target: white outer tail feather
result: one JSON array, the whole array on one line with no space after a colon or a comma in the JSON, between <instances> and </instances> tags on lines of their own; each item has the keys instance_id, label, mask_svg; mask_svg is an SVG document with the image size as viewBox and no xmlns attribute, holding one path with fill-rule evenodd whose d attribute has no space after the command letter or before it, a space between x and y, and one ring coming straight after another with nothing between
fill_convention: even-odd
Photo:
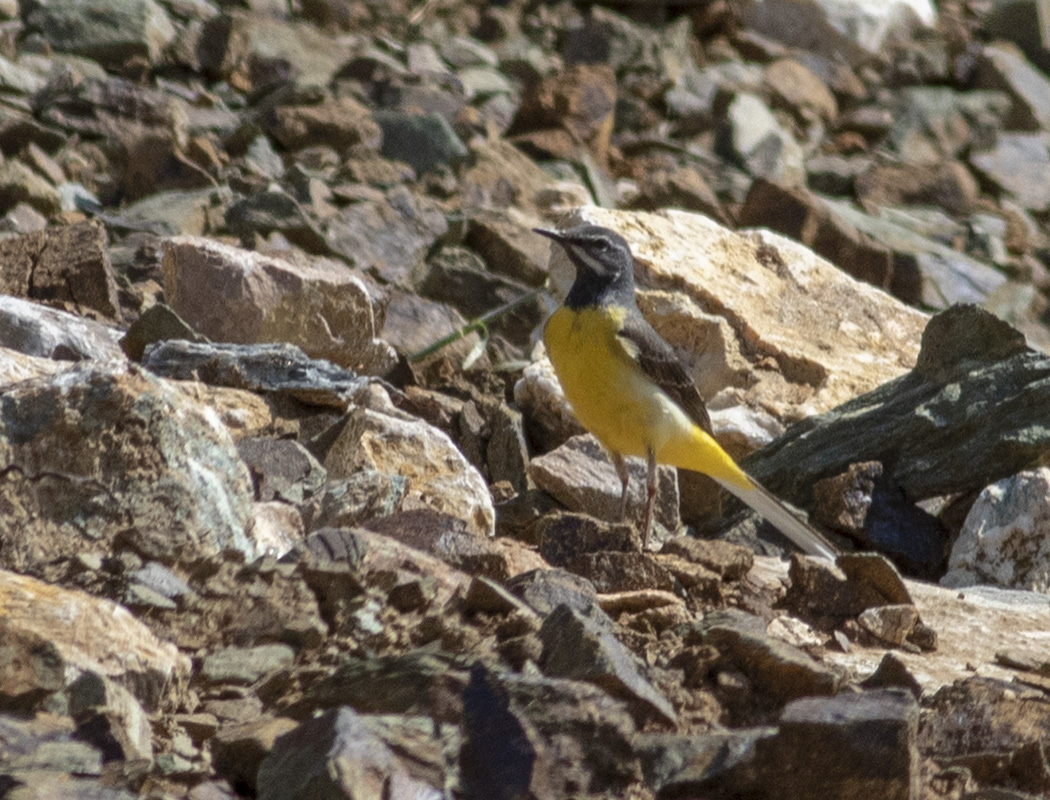
<instances>
[{"instance_id":1,"label":"white outer tail feather","mask_svg":"<svg viewBox=\"0 0 1050 800\"><path fill-rule=\"evenodd\" d=\"M752 488L745 489L726 481L717 481L725 488L749 506L779 530L806 554L825 558L834 561L838 554L835 548L818 532L800 519L781 501L752 479Z\"/></svg>"}]
</instances>

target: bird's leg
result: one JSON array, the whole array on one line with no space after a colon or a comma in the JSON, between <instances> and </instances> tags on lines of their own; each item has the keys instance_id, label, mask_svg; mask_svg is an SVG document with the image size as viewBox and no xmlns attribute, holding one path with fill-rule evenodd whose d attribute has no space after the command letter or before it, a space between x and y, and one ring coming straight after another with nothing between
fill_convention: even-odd
<instances>
[{"instance_id":1,"label":"bird's leg","mask_svg":"<svg viewBox=\"0 0 1050 800\"><path fill-rule=\"evenodd\" d=\"M643 531L642 551L645 552L647 548L653 513L657 491L657 464L655 454L650 448L647 453L647 482L646 486L647 494L647 499Z\"/></svg>"},{"instance_id":2,"label":"bird's leg","mask_svg":"<svg viewBox=\"0 0 1050 800\"><path fill-rule=\"evenodd\" d=\"M622 485L620 509L620 520L622 521L626 519L628 496L629 473L627 464L624 458L618 454L613 453L611 457Z\"/></svg>"}]
</instances>

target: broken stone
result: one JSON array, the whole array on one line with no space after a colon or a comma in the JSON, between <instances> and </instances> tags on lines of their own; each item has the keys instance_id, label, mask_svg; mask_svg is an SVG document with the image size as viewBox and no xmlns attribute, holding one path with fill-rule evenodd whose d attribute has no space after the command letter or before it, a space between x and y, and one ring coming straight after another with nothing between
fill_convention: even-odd
<instances>
[{"instance_id":1,"label":"broken stone","mask_svg":"<svg viewBox=\"0 0 1050 800\"><path fill-rule=\"evenodd\" d=\"M546 675L588 681L627 701L641 718L654 717L668 724L675 724L676 714L669 701L642 676L631 653L609 631L590 618L567 606L559 606L546 618L540 631L544 647L540 665Z\"/></svg>"}]
</instances>

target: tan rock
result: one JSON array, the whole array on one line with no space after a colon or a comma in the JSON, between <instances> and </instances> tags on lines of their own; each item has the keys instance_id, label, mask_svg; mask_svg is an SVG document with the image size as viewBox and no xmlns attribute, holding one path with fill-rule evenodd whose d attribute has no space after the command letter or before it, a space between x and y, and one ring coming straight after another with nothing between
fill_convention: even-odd
<instances>
[{"instance_id":1,"label":"tan rock","mask_svg":"<svg viewBox=\"0 0 1050 800\"><path fill-rule=\"evenodd\" d=\"M396 409L380 387L372 386L365 400L368 407L359 409L357 417L346 428L332 447L324 463L331 480L338 480L362 469L370 469L382 473L402 476L409 481L399 510L430 509L464 521L469 532L487 536L494 535L495 513L486 481L445 433L418 418Z\"/></svg>"},{"instance_id":2,"label":"tan rock","mask_svg":"<svg viewBox=\"0 0 1050 800\"><path fill-rule=\"evenodd\" d=\"M104 676L127 689L149 710L155 710L173 687L189 675L191 663L173 644L160 641L151 631L124 608L108 600L50 585L27 576L0 570L0 610L11 633L27 632L44 638L54 646L67 665Z\"/></svg>"},{"instance_id":3,"label":"tan rock","mask_svg":"<svg viewBox=\"0 0 1050 800\"><path fill-rule=\"evenodd\" d=\"M257 502L253 505L252 522L252 537L256 545L257 555L271 555L278 558L286 553L304 538L305 534L302 516L296 507L280 501Z\"/></svg>"},{"instance_id":4,"label":"tan rock","mask_svg":"<svg viewBox=\"0 0 1050 800\"><path fill-rule=\"evenodd\" d=\"M372 303L365 285L342 264L324 259L277 259L202 238L181 236L165 240L163 265L165 289L171 307L199 332L214 340L241 343L286 342L298 345L311 357L326 359L349 368L366 371L378 356Z\"/></svg>"},{"instance_id":5,"label":"tan rock","mask_svg":"<svg viewBox=\"0 0 1050 800\"><path fill-rule=\"evenodd\" d=\"M0 388L25 380L55 373L70 367L70 362L57 361L53 359L29 355L9 348L0 346Z\"/></svg>"},{"instance_id":6,"label":"tan rock","mask_svg":"<svg viewBox=\"0 0 1050 800\"><path fill-rule=\"evenodd\" d=\"M196 402L209 407L216 413L235 441L245 437L259 435L268 430L273 423L272 410L265 400L256 393L240 389L205 384L197 381L180 381L172 380L169 385L186 394Z\"/></svg>"}]
</instances>

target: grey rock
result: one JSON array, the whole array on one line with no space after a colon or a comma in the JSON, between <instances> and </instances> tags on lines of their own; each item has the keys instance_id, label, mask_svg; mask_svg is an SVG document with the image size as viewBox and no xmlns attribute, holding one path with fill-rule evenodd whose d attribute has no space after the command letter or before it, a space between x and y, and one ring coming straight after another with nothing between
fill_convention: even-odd
<instances>
[{"instance_id":1,"label":"grey rock","mask_svg":"<svg viewBox=\"0 0 1050 800\"><path fill-rule=\"evenodd\" d=\"M894 273L891 288L896 296L906 301L921 303L939 309L961 303L980 303L1006 282L1006 276L990 266L891 222L870 216L842 202L826 199L832 212L894 253Z\"/></svg>"},{"instance_id":2,"label":"grey rock","mask_svg":"<svg viewBox=\"0 0 1050 800\"><path fill-rule=\"evenodd\" d=\"M1013 100L1013 107L1005 122L1007 129L1030 131L1050 128L1050 79L1028 61L1022 54L1012 47L993 44L983 48L977 68L977 82L980 87L1006 91Z\"/></svg>"},{"instance_id":3,"label":"grey rock","mask_svg":"<svg viewBox=\"0 0 1050 800\"><path fill-rule=\"evenodd\" d=\"M371 273L385 282L404 285L411 282L413 275L420 271L426 254L449 229L445 215L435 202L402 189L394 189L383 200L360 203L346 209L326 221L324 231L330 247L360 269Z\"/></svg>"},{"instance_id":4,"label":"grey rock","mask_svg":"<svg viewBox=\"0 0 1050 800\"><path fill-rule=\"evenodd\" d=\"M143 57L152 62L158 60L164 48L175 38L176 30L164 9L152 0L95 0L88 6L76 0L58 0L37 6L26 18L27 27L41 35L57 50L73 53L97 60L102 63L118 66L135 57Z\"/></svg>"},{"instance_id":5,"label":"grey rock","mask_svg":"<svg viewBox=\"0 0 1050 800\"><path fill-rule=\"evenodd\" d=\"M215 683L224 683L250 685L271 673L291 666L295 656L295 649L285 644L266 644L247 648L229 648L208 654L202 659L199 675L204 681Z\"/></svg>"},{"instance_id":6,"label":"grey rock","mask_svg":"<svg viewBox=\"0 0 1050 800\"><path fill-rule=\"evenodd\" d=\"M20 203L25 203L48 217L56 213L62 208L59 195L55 187L33 170L20 161L6 160L0 164L0 213L6 213Z\"/></svg>"},{"instance_id":7,"label":"grey rock","mask_svg":"<svg viewBox=\"0 0 1050 800\"><path fill-rule=\"evenodd\" d=\"M5 644L0 651L0 708L9 712L26 713L33 710L52 693L60 691L66 684L65 673L67 666L55 646L37 632L4 625L0 625Z\"/></svg>"},{"instance_id":8,"label":"grey rock","mask_svg":"<svg viewBox=\"0 0 1050 800\"><path fill-rule=\"evenodd\" d=\"M581 613L604 620L603 624L611 625L611 621L598 606L595 589L591 583L582 577L561 569L540 569L516 575L507 582L508 589L523 600L540 615L547 616L558 607L563 605Z\"/></svg>"},{"instance_id":9,"label":"grey rock","mask_svg":"<svg viewBox=\"0 0 1050 800\"><path fill-rule=\"evenodd\" d=\"M258 438L243 438L237 444L238 451L252 474L257 501L279 500L296 505L300 504L307 498L319 491L327 478L327 471L300 443L286 439Z\"/></svg>"},{"instance_id":10,"label":"grey rock","mask_svg":"<svg viewBox=\"0 0 1050 800\"><path fill-rule=\"evenodd\" d=\"M610 631L593 620L568 606L558 606L544 621L539 634L544 646L540 667L547 676L587 681L628 702L640 718L654 717L665 723L675 724L677 718L673 707L667 699L643 677L633 655Z\"/></svg>"},{"instance_id":11,"label":"grey rock","mask_svg":"<svg viewBox=\"0 0 1050 800\"><path fill-rule=\"evenodd\" d=\"M321 231L296 200L284 191L270 190L258 193L234 203L227 208L225 216L226 223L230 230L244 242L251 242L254 234L265 238L277 231L293 244L310 254L323 255L330 251Z\"/></svg>"},{"instance_id":12,"label":"grey rock","mask_svg":"<svg viewBox=\"0 0 1050 800\"><path fill-rule=\"evenodd\" d=\"M972 153L969 160L984 176L1013 198L1025 209L1035 212L1044 212L1050 205L1050 155L1047 148L1047 138L1041 134L999 133L992 148Z\"/></svg>"},{"instance_id":13,"label":"grey rock","mask_svg":"<svg viewBox=\"0 0 1050 800\"><path fill-rule=\"evenodd\" d=\"M352 527L377 517L388 516L400 507L407 490L407 481L404 476L390 475L372 470L362 470L343 480L329 482L321 493L307 502L302 509L304 524L307 530L312 531L326 527Z\"/></svg>"},{"instance_id":14,"label":"grey rock","mask_svg":"<svg viewBox=\"0 0 1050 800\"><path fill-rule=\"evenodd\" d=\"M804 155L801 147L790 132L783 128L759 96L742 91L730 103L727 110L725 128L721 137L720 150L727 157L737 162L752 176L791 185L801 185L805 179Z\"/></svg>"},{"instance_id":15,"label":"grey rock","mask_svg":"<svg viewBox=\"0 0 1050 800\"><path fill-rule=\"evenodd\" d=\"M406 111L376 111L375 118L383 132L383 143L380 151L385 158L403 162L421 174L443 167L455 167L465 159L468 150L442 115L434 113L414 113Z\"/></svg>"},{"instance_id":16,"label":"grey rock","mask_svg":"<svg viewBox=\"0 0 1050 800\"><path fill-rule=\"evenodd\" d=\"M199 345L208 342L207 338L197 333L166 304L158 302L142 313L128 329L124 336L120 339L120 346L130 359L141 362L147 346L169 340L185 340Z\"/></svg>"},{"instance_id":17,"label":"grey rock","mask_svg":"<svg viewBox=\"0 0 1050 800\"><path fill-rule=\"evenodd\" d=\"M45 781L52 786L61 781L68 781L71 773L86 778L100 776L102 769L102 755L96 746L74 739L74 730L71 720L55 715L42 715L35 718L20 717L0 714L0 739L6 743L8 755L4 760L4 772L20 782L30 784L39 781ZM113 793L112 800L128 798L127 792ZM79 789L94 782L77 781Z\"/></svg>"},{"instance_id":18,"label":"grey rock","mask_svg":"<svg viewBox=\"0 0 1050 800\"><path fill-rule=\"evenodd\" d=\"M640 753L648 777L659 789L657 797L664 798L713 795L718 796L745 795L755 790L762 780L761 747L775 738L777 731L771 727L760 727L677 738L669 743L665 737L639 737Z\"/></svg>"},{"instance_id":19,"label":"grey rock","mask_svg":"<svg viewBox=\"0 0 1050 800\"><path fill-rule=\"evenodd\" d=\"M165 341L147 347L143 359L143 365L159 375L178 380L198 380L213 385L291 396L310 404L342 408L367 385L367 380L359 377L352 372L320 359L309 359L297 346L286 344L243 345L194 343L183 341Z\"/></svg>"},{"instance_id":20,"label":"grey rock","mask_svg":"<svg viewBox=\"0 0 1050 800\"><path fill-rule=\"evenodd\" d=\"M0 296L0 344L24 354L68 361L93 360L97 361L124 360L124 355L118 343L120 331L91 320L29 301L7 296Z\"/></svg>"},{"instance_id":21,"label":"grey rock","mask_svg":"<svg viewBox=\"0 0 1050 800\"><path fill-rule=\"evenodd\" d=\"M149 589L166 598L174 600L189 595L192 591L188 584L175 574L165 565L151 560L129 575L129 581Z\"/></svg>"}]
</instances>

